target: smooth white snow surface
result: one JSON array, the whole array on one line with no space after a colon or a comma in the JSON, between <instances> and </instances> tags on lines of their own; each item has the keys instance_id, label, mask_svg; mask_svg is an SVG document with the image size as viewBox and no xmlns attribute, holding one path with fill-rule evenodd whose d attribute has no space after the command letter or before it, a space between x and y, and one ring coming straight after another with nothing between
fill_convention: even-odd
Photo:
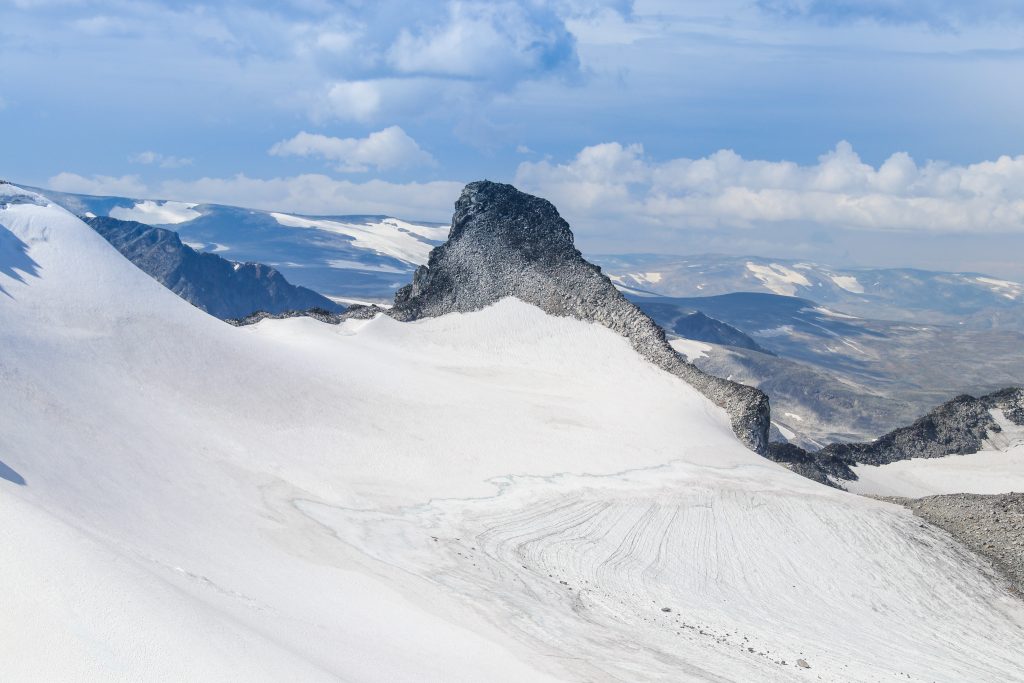
<instances>
[{"instance_id":1,"label":"smooth white snow surface","mask_svg":"<svg viewBox=\"0 0 1024 683\"><path fill-rule=\"evenodd\" d=\"M172 201L158 201L146 200L137 203L132 207L115 207L109 211L109 216L121 220L135 221L153 225L165 225L176 224L190 221L201 216L200 212L193 210L198 204Z\"/></svg>"},{"instance_id":2,"label":"smooth white snow surface","mask_svg":"<svg viewBox=\"0 0 1024 683\"><path fill-rule=\"evenodd\" d=\"M976 281L988 286L991 291L1001 294L1005 297L1014 300L1020 297L1024 294L1024 286L1020 283L986 277L976 277Z\"/></svg>"},{"instance_id":3,"label":"smooth white snow surface","mask_svg":"<svg viewBox=\"0 0 1024 683\"><path fill-rule=\"evenodd\" d=\"M417 236L432 239L443 239L447 236L448 228L418 225L390 218L375 222L356 223L325 219L313 219L280 213L270 213L281 225L298 228L315 228L352 237L354 246L374 251L379 254L393 257L411 264L417 265L426 264L432 245Z\"/></svg>"},{"instance_id":4,"label":"smooth white snow surface","mask_svg":"<svg viewBox=\"0 0 1024 683\"><path fill-rule=\"evenodd\" d=\"M853 276L849 276L830 274L829 276L835 285L849 292L854 293L863 294L865 290L862 284Z\"/></svg>"},{"instance_id":5,"label":"smooth white snow surface","mask_svg":"<svg viewBox=\"0 0 1024 683\"><path fill-rule=\"evenodd\" d=\"M688 361L692 362L701 358L707 357L709 351L713 348L710 344L694 340L683 338L674 338L669 342L673 349L684 355Z\"/></svg>"},{"instance_id":6,"label":"smooth white snow surface","mask_svg":"<svg viewBox=\"0 0 1024 683\"><path fill-rule=\"evenodd\" d=\"M724 414L685 384L641 360L623 339L601 327L551 316L511 299L477 313L402 325L386 317L331 326L302 317L235 329L196 310L134 268L88 227L58 207L11 202L0 215L0 526L0 672L5 680L352 680L356 681L727 680L1020 680L1024 665L1024 606L973 556L901 508L819 486L751 453L735 441ZM17 191L0 185L0 207Z\"/></svg>"},{"instance_id":7,"label":"smooth white snow surface","mask_svg":"<svg viewBox=\"0 0 1024 683\"><path fill-rule=\"evenodd\" d=\"M853 468L859 479L852 482L842 482L847 489L856 493L890 496L918 497L955 493L995 494L1013 492L1024 492L1024 426L1015 425L1004 416L1001 410L992 410L993 417L1003 431L990 434L986 448L974 454L954 455L938 458L918 458L900 461L881 466L859 465Z\"/></svg>"},{"instance_id":8,"label":"smooth white snow surface","mask_svg":"<svg viewBox=\"0 0 1024 683\"><path fill-rule=\"evenodd\" d=\"M792 296L796 294L797 286L810 287L811 283L804 275L792 269L782 265L773 263L766 266L747 261L746 267L754 276L763 283L766 288L775 293L786 296Z\"/></svg>"}]
</instances>

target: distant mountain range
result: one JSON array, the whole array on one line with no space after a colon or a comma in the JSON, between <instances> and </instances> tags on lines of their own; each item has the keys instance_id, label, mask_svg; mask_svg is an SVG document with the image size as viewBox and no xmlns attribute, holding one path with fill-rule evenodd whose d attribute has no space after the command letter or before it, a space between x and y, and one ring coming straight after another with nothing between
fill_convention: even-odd
<instances>
[{"instance_id":1,"label":"distant mountain range","mask_svg":"<svg viewBox=\"0 0 1024 683\"><path fill-rule=\"evenodd\" d=\"M407 282L417 266L425 264L430 250L447 239L449 225L381 216L307 216L234 207L118 197L96 197L43 190L44 194L79 216L106 216L174 229L195 249L217 253L233 261L256 261L275 267L292 282L332 297L390 301L394 291ZM589 255L588 259L600 266L624 292L642 296L701 297L742 292L756 292L807 299L841 312L872 319L935 324L953 324L975 329L1024 329L1024 284L983 274L934 272L912 269L846 268L795 260L710 254L685 256L638 254Z\"/></svg>"},{"instance_id":2,"label":"distant mountain range","mask_svg":"<svg viewBox=\"0 0 1024 683\"><path fill-rule=\"evenodd\" d=\"M771 397L777 439L786 438L813 450L834 441L863 441L910 422L942 402L962 393L982 395L1007 386L1024 385L1024 333L1010 329L980 330L963 325L905 323L846 315L806 299L763 293L734 293L720 296L680 298L630 295L631 299L671 333L678 321L698 311L745 333L762 350L710 339L690 360L706 371L759 387Z\"/></svg>"},{"instance_id":3,"label":"distant mountain range","mask_svg":"<svg viewBox=\"0 0 1024 683\"><path fill-rule=\"evenodd\" d=\"M275 268L291 282L314 290L326 296L375 301L390 300L395 290L407 282L417 266L425 263L430 250L446 238L449 227L439 224L407 221L385 216L321 216L313 217L219 205L133 199L121 197L97 197L39 190L74 214L85 217L108 217L139 222L176 231L184 243L199 251L215 253L235 262L259 262Z\"/></svg>"},{"instance_id":4,"label":"distant mountain range","mask_svg":"<svg viewBox=\"0 0 1024 683\"><path fill-rule=\"evenodd\" d=\"M950 273L908 269L839 268L802 261L753 257L735 257L713 254L685 256L635 254L631 255L602 255L593 257L622 289L641 296L703 297L740 292L756 292L809 299L853 315L898 321L958 324L980 329L1005 328L1024 330L1024 284L976 273Z\"/></svg>"}]
</instances>

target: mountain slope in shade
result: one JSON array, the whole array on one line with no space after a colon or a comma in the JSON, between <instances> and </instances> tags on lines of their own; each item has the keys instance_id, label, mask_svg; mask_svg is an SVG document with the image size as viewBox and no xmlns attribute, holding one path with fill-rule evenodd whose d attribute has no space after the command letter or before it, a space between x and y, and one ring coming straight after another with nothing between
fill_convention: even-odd
<instances>
[{"instance_id":1,"label":"mountain slope in shade","mask_svg":"<svg viewBox=\"0 0 1024 683\"><path fill-rule=\"evenodd\" d=\"M176 232L135 222L106 217L86 218L87 223L131 262L182 298L199 308L219 318L241 318L257 311L278 313L319 308L331 312L340 312L344 307L307 288L290 284L276 269L259 263L234 263L212 253L199 252L182 243Z\"/></svg>"},{"instance_id":2,"label":"mountain slope in shade","mask_svg":"<svg viewBox=\"0 0 1024 683\"><path fill-rule=\"evenodd\" d=\"M727 415L683 381L651 365L613 331L506 298L482 310L405 323L384 316L329 325L294 317L235 329L193 308L134 267L82 222L36 195L0 185L0 272L0 450L6 474L0 477L1 582L18 590L0 590L0 649L6 679L546 681L550 680L787 681L806 676L828 680L1013 680L1024 667L1024 607L979 560L899 507L818 486L756 455L735 440Z\"/></svg>"}]
</instances>

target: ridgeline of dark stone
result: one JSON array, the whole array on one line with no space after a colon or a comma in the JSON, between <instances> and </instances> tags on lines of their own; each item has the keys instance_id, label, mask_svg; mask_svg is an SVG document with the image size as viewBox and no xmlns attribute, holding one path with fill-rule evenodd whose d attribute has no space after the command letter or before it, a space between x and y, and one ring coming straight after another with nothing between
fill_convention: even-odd
<instances>
[{"instance_id":1,"label":"ridgeline of dark stone","mask_svg":"<svg viewBox=\"0 0 1024 683\"><path fill-rule=\"evenodd\" d=\"M670 347L662 329L620 293L598 267L586 261L575 247L571 228L549 201L523 193L510 185L483 181L468 184L457 201L448 240L432 250L427 266L418 268L411 283L398 291L390 316L403 321L479 310L509 296L537 306L548 313L598 323L626 337L639 354L661 368L683 379L729 413L736 436L751 449L763 454L767 448L770 411L767 396L759 390L703 373Z\"/></svg>"},{"instance_id":2,"label":"ridgeline of dark stone","mask_svg":"<svg viewBox=\"0 0 1024 683\"><path fill-rule=\"evenodd\" d=\"M266 311L257 311L242 318L231 318L224 320L233 326L240 327L254 324L267 319L284 319L300 317L309 317L327 324L337 325L349 319L369 319L386 310L376 305L369 305L353 304L343 312L336 313L320 308L313 308L302 311L294 310L277 313L270 313Z\"/></svg>"},{"instance_id":3,"label":"ridgeline of dark stone","mask_svg":"<svg viewBox=\"0 0 1024 683\"><path fill-rule=\"evenodd\" d=\"M1024 426L1024 388L1009 387L978 398L964 394L946 402L908 426L896 429L871 442L833 443L816 452L809 452L793 444L770 443L765 456L784 464L802 475L820 482L838 486L837 480L851 481L858 479L851 467L859 464L880 465L913 458L932 458L958 454L973 454L982 449L990 435L1003 430L991 415L991 410L1000 409L1009 421Z\"/></svg>"},{"instance_id":4,"label":"ridgeline of dark stone","mask_svg":"<svg viewBox=\"0 0 1024 683\"><path fill-rule=\"evenodd\" d=\"M856 463L879 465L912 458L931 458L957 454L972 454L981 450L990 433L1002 431L1000 427L993 419L990 410L1002 409L1008 420L1016 424L1024 424L1024 388L1007 388L979 398L961 395L941 405L912 424L892 431L871 442L830 444L817 453L821 456L833 457L852 465Z\"/></svg>"},{"instance_id":5,"label":"ridgeline of dark stone","mask_svg":"<svg viewBox=\"0 0 1024 683\"><path fill-rule=\"evenodd\" d=\"M764 455L771 460L785 465L793 471L805 477L826 485L838 488L842 488L836 480L849 481L856 480L857 476L850 468L848 464L837 457L816 453L810 453L797 445L786 443L771 442Z\"/></svg>"},{"instance_id":6,"label":"ridgeline of dark stone","mask_svg":"<svg viewBox=\"0 0 1024 683\"><path fill-rule=\"evenodd\" d=\"M333 313L344 311L344 307L309 289L291 284L275 268L259 263L234 263L214 254L197 251L182 243L176 232L132 221L125 221L108 217L96 217L83 219L131 262L182 298L210 314L223 319L240 319L258 310L276 314L318 308Z\"/></svg>"}]
</instances>

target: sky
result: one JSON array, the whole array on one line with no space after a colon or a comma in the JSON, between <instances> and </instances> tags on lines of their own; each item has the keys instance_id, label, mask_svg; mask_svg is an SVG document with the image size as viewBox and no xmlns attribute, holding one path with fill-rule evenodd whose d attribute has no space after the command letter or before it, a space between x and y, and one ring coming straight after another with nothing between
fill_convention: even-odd
<instances>
[{"instance_id":1,"label":"sky","mask_svg":"<svg viewBox=\"0 0 1024 683\"><path fill-rule=\"evenodd\" d=\"M722 253L810 259L841 266L898 266L975 271L1024 280L1024 4L1016 0L695 0L407 1L155 2L147 0L0 0L0 178L70 192L220 203L314 214L383 213L411 219L447 221L463 183L482 178L503 181L552 200L570 223L584 252Z\"/></svg>"}]
</instances>

